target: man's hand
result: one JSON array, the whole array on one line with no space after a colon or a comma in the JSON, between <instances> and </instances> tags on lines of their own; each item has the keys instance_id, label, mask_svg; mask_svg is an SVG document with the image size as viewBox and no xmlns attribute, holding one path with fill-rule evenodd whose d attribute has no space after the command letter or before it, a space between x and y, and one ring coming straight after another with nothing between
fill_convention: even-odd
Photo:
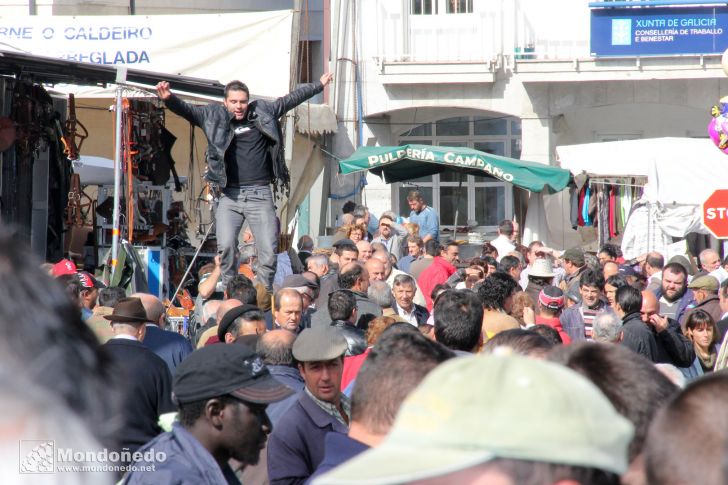
<instances>
[{"instance_id":1,"label":"man's hand","mask_svg":"<svg viewBox=\"0 0 728 485\"><path fill-rule=\"evenodd\" d=\"M172 95L169 82L165 81L157 83L156 87L157 93L159 98L164 101L168 100Z\"/></svg>"},{"instance_id":2,"label":"man's hand","mask_svg":"<svg viewBox=\"0 0 728 485\"><path fill-rule=\"evenodd\" d=\"M658 334L666 330L668 326L668 319L666 316L662 316L658 314L654 314L650 316L650 324L652 324Z\"/></svg>"},{"instance_id":3,"label":"man's hand","mask_svg":"<svg viewBox=\"0 0 728 485\"><path fill-rule=\"evenodd\" d=\"M320 79L320 81L325 87L333 78L333 73L326 73L322 75Z\"/></svg>"},{"instance_id":4,"label":"man's hand","mask_svg":"<svg viewBox=\"0 0 728 485\"><path fill-rule=\"evenodd\" d=\"M214 256L214 262L216 269L217 269L221 267L221 257L219 254Z\"/></svg>"}]
</instances>

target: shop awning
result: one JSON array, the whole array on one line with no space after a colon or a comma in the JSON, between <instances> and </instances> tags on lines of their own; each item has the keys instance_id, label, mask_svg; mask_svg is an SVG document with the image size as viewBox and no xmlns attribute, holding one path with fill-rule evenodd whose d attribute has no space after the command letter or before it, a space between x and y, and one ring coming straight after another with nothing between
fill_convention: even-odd
<instances>
[{"instance_id":1,"label":"shop awning","mask_svg":"<svg viewBox=\"0 0 728 485\"><path fill-rule=\"evenodd\" d=\"M442 172L446 170L453 170L468 174L479 175L489 175L499 180L505 181L524 189L534 192L559 192L567 186L570 178L570 172L561 168L491 154L468 148L409 144L400 146L361 147L348 158L339 162L340 173L347 174L367 170L384 177L387 183L409 180Z\"/></svg>"}]
</instances>

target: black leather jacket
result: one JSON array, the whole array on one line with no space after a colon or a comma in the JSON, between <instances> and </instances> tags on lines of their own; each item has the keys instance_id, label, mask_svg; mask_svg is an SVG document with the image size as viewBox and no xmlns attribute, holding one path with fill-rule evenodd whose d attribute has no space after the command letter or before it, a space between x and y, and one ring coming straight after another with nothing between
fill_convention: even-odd
<instances>
[{"instance_id":1,"label":"black leather jacket","mask_svg":"<svg viewBox=\"0 0 728 485\"><path fill-rule=\"evenodd\" d=\"M279 119L287 112L323 90L323 84L319 81L311 84L304 84L285 96L272 101L259 99L250 102L246 117L254 122L261 133L271 141L269 148L272 162L273 183L275 191L287 195L290 188L290 176L285 163L282 132ZM201 106L188 104L173 94L166 102L166 106L173 112L202 129L208 139L207 158L207 169L204 177L209 183L220 188L225 188L227 184L225 165L225 153L232 141L234 135L230 125L234 115L226 110L224 105L215 103Z\"/></svg>"},{"instance_id":2,"label":"black leather jacket","mask_svg":"<svg viewBox=\"0 0 728 485\"><path fill-rule=\"evenodd\" d=\"M347 350L344 356L352 356L361 354L367 349L367 341L364 332L346 321L338 320L333 320L330 325L337 328L342 332L347 342Z\"/></svg>"}]
</instances>

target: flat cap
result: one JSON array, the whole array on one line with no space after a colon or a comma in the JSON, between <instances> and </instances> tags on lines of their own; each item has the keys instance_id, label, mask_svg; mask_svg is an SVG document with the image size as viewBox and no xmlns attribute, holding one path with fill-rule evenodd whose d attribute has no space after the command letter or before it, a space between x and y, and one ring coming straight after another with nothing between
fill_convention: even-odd
<instances>
[{"instance_id":1,"label":"flat cap","mask_svg":"<svg viewBox=\"0 0 728 485\"><path fill-rule=\"evenodd\" d=\"M708 291L713 292L717 292L719 287L718 280L714 277L710 275L704 275L694 279L688 284L688 288L693 289L699 289Z\"/></svg>"},{"instance_id":2,"label":"flat cap","mask_svg":"<svg viewBox=\"0 0 728 485\"><path fill-rule=\"evenodd\" d=\"M281 284L281 288L289 288L308 287L314 289L318 288L318 285L314 282L309 280L301 274L291 274L293 275L286 276Z\"/></svg>"},{"instance_id":3,"label":"flat cap","mask_svg":"<svg viewBox=\"0 0 728 485\"><path fill-rule=\"evenodd\" d=\"M571 248L567 250L562 254L562 259L570 261L578 266L583 266L585 263L585 256L583 250L579 248Z\"/></svg>"},{"instance_id":4,"label":"flat cap","mask_svg":"<svg viewBox=\"0 0 728 485\"><path fill-rule=\"evenodd\" d=\"M245 313L254 310L259 311L259 309L256 305L245 304L229 309L224 315L218 327L217 337L223 343L225 342L224 337L230 327L234 321L236 319Z\"/></svg>"},{"instance_id":5,"label":"flat cap","mask_svg":"<svg viewBox=\"0 0 728 485\"><path fill-rule=\"evenodd\" d=\"M334 242L332 246L335 248L337 248L342 245L349 245L356 246L356 243L350 239L346 238Z\"/></svg>"},{"instance_id":6,"label":"flat cap","mask_svg":"<svg viewBox=\"0 0 728 485\"><path fill-rule=\"evenodd\" d=\"M299 334L294 343L292 349L294 358L300 362L306 362L325 361L334 359L343 355L347 348L347 342L342 332L336 328L328 325L321 325L305 329Z\"/></svg>"}]
</instances>

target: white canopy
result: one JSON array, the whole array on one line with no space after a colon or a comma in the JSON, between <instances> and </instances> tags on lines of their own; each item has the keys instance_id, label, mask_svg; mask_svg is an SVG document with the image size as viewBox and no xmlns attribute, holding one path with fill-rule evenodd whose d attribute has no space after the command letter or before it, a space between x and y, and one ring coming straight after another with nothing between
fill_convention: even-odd
<instances>
[{"instance_id":1,"label":"white canopy","mask_svg":"<svg viewBox=\"0 0 728 485\"><path fill-rule=\"evenodd\" d=\"M562 146L557 147L556 152L562 168L568 169L575 175L584 172L595 175L614 176L631 175L648 177L648 186L645 194L650 200L668 204L700 205L716 189L728 188L728 156L720 151L710 139L680 138L656 138Z\"/></svg>"}]
</instances>

